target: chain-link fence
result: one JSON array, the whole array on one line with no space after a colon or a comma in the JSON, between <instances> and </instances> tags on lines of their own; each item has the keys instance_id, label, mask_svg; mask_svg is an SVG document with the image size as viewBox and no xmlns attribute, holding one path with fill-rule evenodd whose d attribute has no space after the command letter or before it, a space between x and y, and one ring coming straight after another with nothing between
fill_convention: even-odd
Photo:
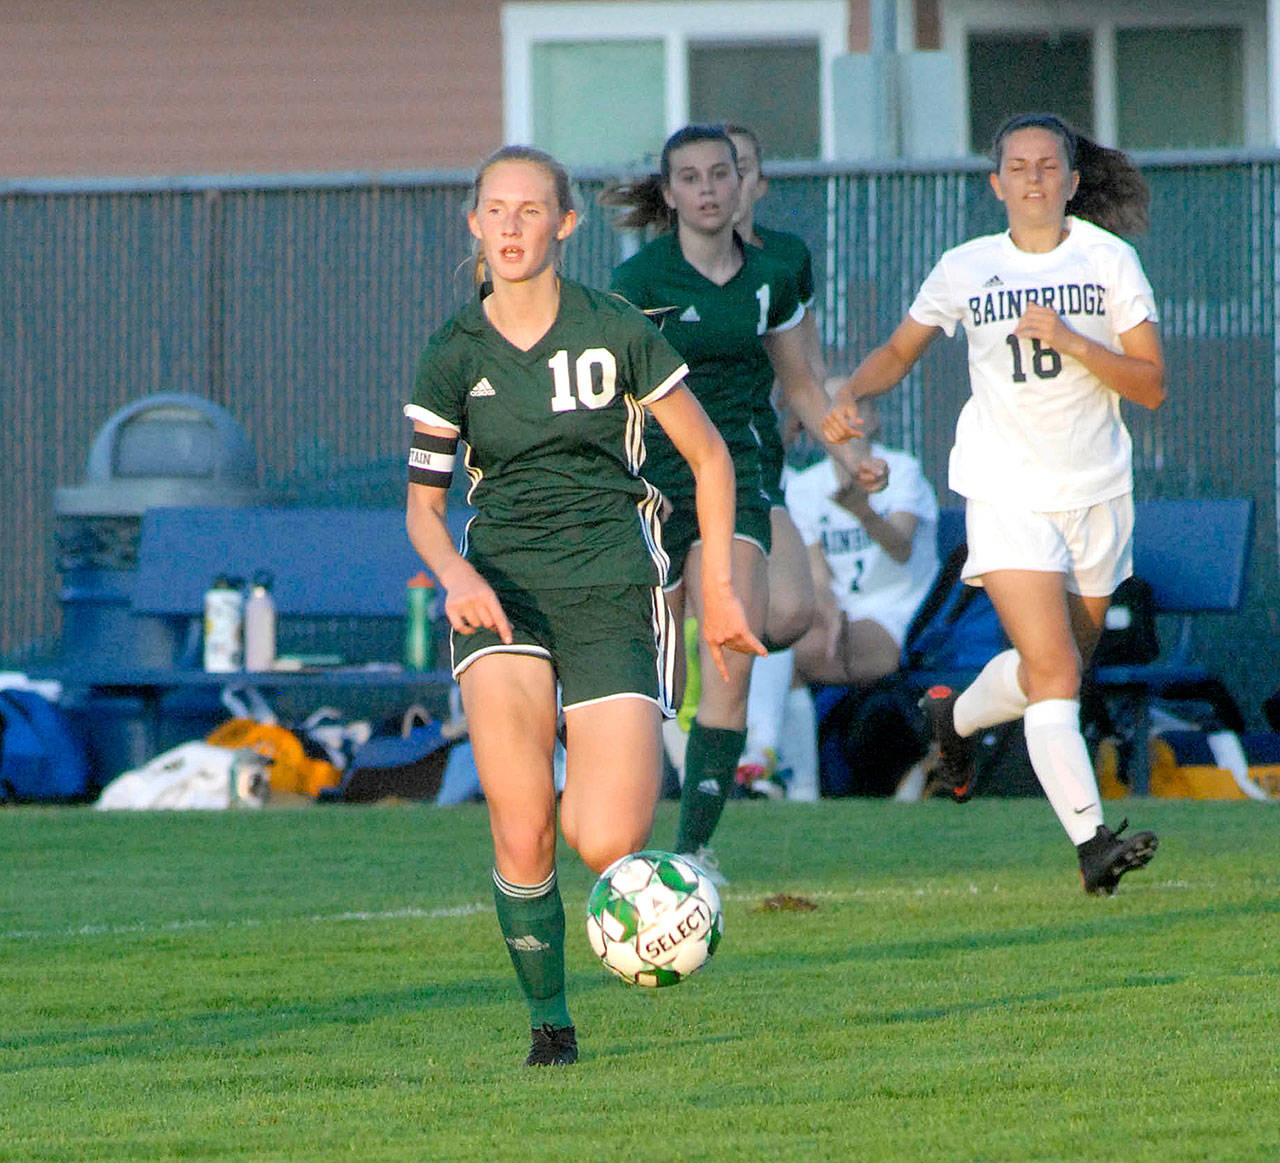
<instances>
[{"instance_id":1,"label":"chain-link fence","mask_svg":"<svg viewBox=\"0 0 1280 1163\"><path fill-rule=\"evenodd\" d=\"M264 484L295 500L401 504L406 427L400 413L422 341L470 293L469 174L171 182L0 184L0 449L8 485L0 499L0 656L15 664L56 648L60 613L54 489L81 482L92 437L113 412L141 396L164 391L194 392L229 408L259 452ZM1276 251L1280 154L1142 158L1153 193L1152 233L1136 242L1158 298L1168 365L1169 401L1154 415L1129 408L1139 497L1251 495L1257 502L1257 535L1245 612L1204 621L1199 638L1202 654L1220 666L1250 715L1280 681L1276 517L1278 423ZM817 312L834 371L846 371L894 326L942 249L1003 223L977 163L947 168L777 167L759 219L804 236L813 250L818 286ZM916 452L942 493L955 419L967 390L963 341L937 343L905 384L884 401L885 440ZM566 253L568 274L604 286L622 242L595 201L604 177L587 174L579 179L584 221Z\"/></svg>"}]
</instances>

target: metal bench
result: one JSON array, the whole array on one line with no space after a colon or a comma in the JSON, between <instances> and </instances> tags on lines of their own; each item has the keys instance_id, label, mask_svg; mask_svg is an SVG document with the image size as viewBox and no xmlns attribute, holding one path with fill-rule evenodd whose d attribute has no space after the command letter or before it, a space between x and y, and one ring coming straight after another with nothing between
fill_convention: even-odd
<instances>
[{"instance_id":1,"label":"metal bench","mask_svg":"<svg viewBox=\"0 0 1280 1163\"><path fill-rule=\"evenodd\" d=\"M1156 613L1166 621L1175 620L1175 635L1156 660L1146 665L1092 667L1084 680L1102 694L1124 693L1132 698L1135 714L1133 746L1126 773L1133 791L1145 795L1149 789L1149 756L1145 742L1149 734L1151 700L1178 687L1188 688L1214 680L1215 675L1196 659L1193 644L1193 620L1199 614L1236 612L1241 608L1252 541L1254 504L1251 498L1142 500L1135 503L1134 572L1151 585ZM965 537L963 511L952 509L941 512L938 529L939 551L941 560ZM906 671L902 673L911 687L921 690L940 681L959 689L972 680L976 672Z\"/></svg>"},{"instance_id":2,"label":"metal bench","mask_svg":"<svg viewBox=\"0 0 1280 1163\"><path fill-rule=\"evenodd\" d=\"M141 665L127 657L78 657L39 668L39 676L59 679L66 687L99 695L132 697L141 700L145 750L154 755L159 738L164 697L177 691L251 686L267 696L326 703L341 695L356 700L392 695L398 700L444 705L452 680L447 670L412 671L399 666L399 656L344 665L311 666L299 671L207 673L200 667L199 648L204 594L215 575L250 577L260 569L271 572L279 619L356 620L356 628L372 619L403 619L406 609L406 582L425 567L406 536L404 508L208 507L149 508L142 517L136 571L130 593L130 618L140 638L172 644L173 665ZM463 509L450 514L450 528L458 539L470 513Z\"/></svg>"}]
</instances>

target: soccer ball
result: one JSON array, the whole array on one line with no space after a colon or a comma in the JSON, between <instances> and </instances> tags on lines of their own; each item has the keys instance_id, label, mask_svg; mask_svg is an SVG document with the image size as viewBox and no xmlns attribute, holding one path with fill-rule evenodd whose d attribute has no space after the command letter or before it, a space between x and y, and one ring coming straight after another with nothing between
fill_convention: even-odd
<instances>
[{"instance_id":1,"label":"soccer ball","mask_svg":"<svg viewBox=\"0 0 1280 1163\"><path fill-rule=\"evenodd\" d=\"M667 852L647 850L621 857L602 873L589 897L587 912L587 935L593 950L609 970L626 982L651 987L674 985L702 966L718 946L724 926L716 888L691 860Z\"/></svg>"}]
</instances>

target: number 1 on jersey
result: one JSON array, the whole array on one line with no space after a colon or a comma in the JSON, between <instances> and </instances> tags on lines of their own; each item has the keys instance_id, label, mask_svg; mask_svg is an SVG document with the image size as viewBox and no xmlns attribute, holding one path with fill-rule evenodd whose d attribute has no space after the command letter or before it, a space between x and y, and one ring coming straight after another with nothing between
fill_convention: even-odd
<instances>
[{"instance_id":1,"label":"number 1 on jersey","mask_svg":"<svg viewBox=\"0 0 1280 1163\"><path fill-rule=\"evenodd\" d=\"M765 335L768 329L768 314L771 298L771 289L769 283L764 283L757 289L756 295L760 308L757 330L757 335Z\"/></svg>"}]
</instances>

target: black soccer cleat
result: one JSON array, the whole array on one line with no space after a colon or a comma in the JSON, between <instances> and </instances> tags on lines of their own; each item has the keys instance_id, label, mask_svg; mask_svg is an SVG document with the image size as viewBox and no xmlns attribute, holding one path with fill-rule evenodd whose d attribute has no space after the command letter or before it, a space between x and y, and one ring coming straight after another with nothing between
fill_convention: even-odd
<instances>
[{"instance_id":1,"label":"black soccer cleat","mask_svg":"<svg viewBox=\"0 0 1280 1163\"><path fill-rule=\"evenodd\" d=\"M930 778L930 789L934 792L944 794L959 804L972 798L974 787L973 743L971 739L960 736L955 730L953 711L957 693L945 685L935 685L927 690L918 704L925 714L932 737L938 747L938 761Z\"/></svg>"},{"instance_id":2,"label":"black soccer cleat","mask_svg":"<svg viewBox=\"0 0 1280 1163\"><path fill-rule=\"evenodd\" d=\"M1158 837L1150 831L1137 832L1124 839L1119 838L1129 822L1125 819L1114 833L1103 825L1099 825L1093 838L1077 846L1081 875L1085 892L1092 895L1107 896L1114 895L1121 876L1145 866L1156 852L1158 845Z\"/></svg>"},{"instance_id":3,"label":"black soccer cleat","mask_svg":"<svg viewBox=\"0 0 1280 1163\"><path fill-rule=\"evenodd\" d=\"M575 1029L572 1025L564 1027L553 1027L548 1022L538 1027L532 1028L532 1042L530 1051L525 1061L525 1066L561 1066L575 1064L579 1058Z\"/></svg>"}]
</instances>

